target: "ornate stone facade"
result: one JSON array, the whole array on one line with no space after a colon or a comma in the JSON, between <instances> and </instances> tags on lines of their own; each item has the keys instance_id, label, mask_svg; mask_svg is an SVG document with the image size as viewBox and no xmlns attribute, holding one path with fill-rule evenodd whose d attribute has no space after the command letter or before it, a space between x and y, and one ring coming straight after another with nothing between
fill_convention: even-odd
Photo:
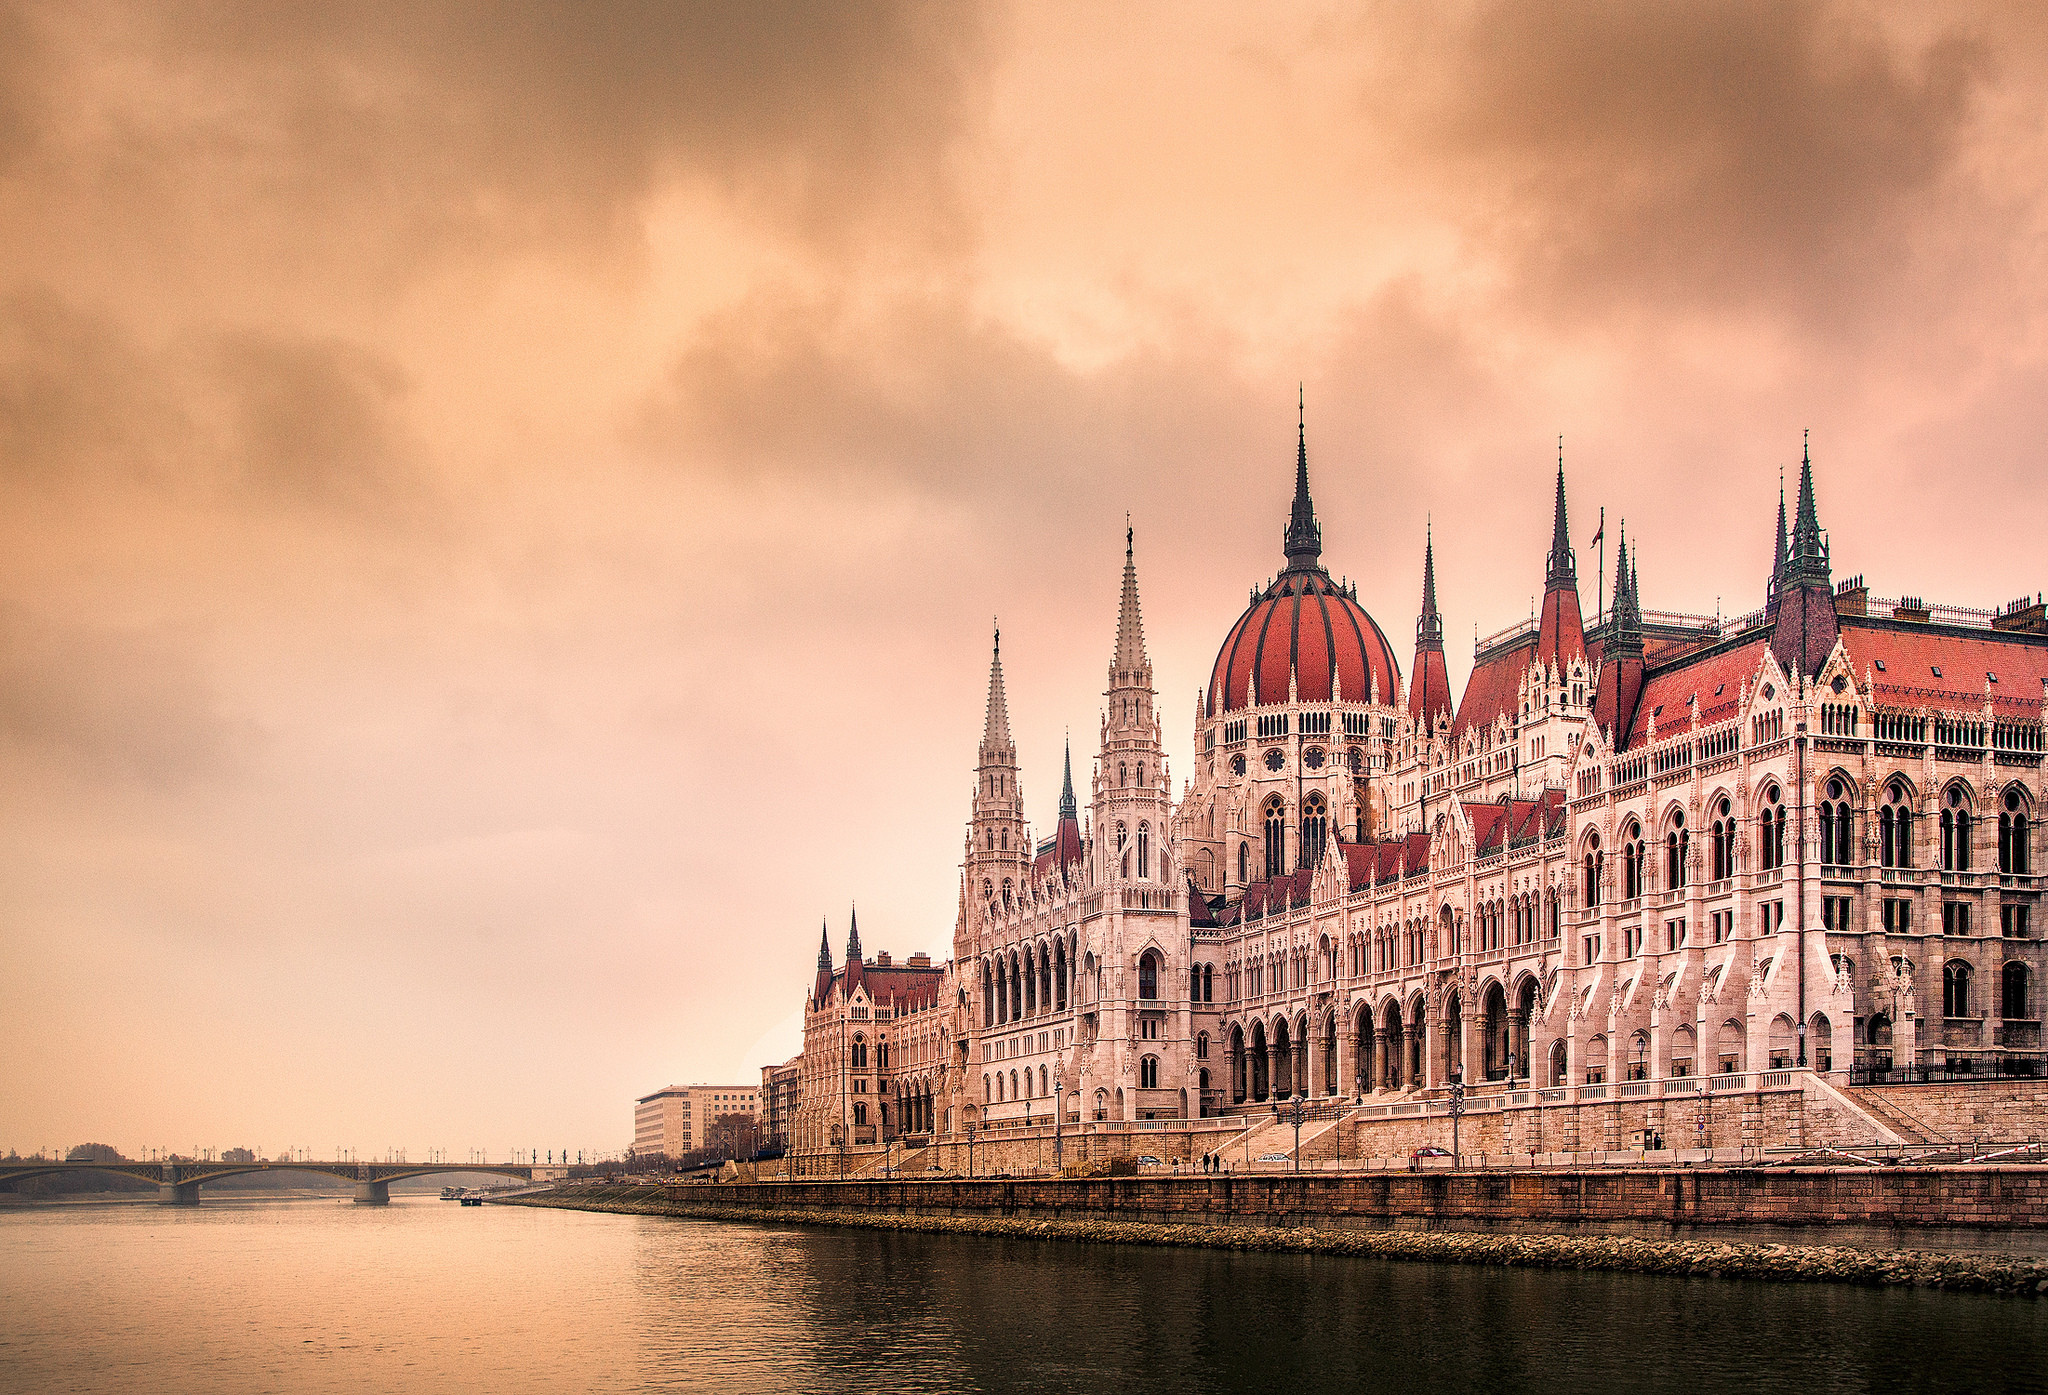
<instances>
[{"instance_id":1,"label":"ornate stone facade","mask_svg":"<svg viewBox=\"0 0 2048 1395\"><path fill-rule=\"evenodd\" d=\"M1858 580L1834 586L1807 462L1790 526L1783 505L1763 608L1735 621L1645 611L1628 539L1619 539L1611 609L1584 624L1560 458L1539 614L1477 645L1472 675L1454 708L1447 693L1432 546L1425 549L1422 610L1408 689L1382 631L1322 562L1302 432L1283 568L1229 630L1195 712L1195 767L1174 799L1140 610L1134 540L1127 536L1122 592L1085 821L1068 767L1053 835L1030 838L997 643L965 845L952 962L906 969L861 958L856 935L839 971L824 948L807 1012L796 1151L1048 1119L1078 1128L1210 1115L1291 1094L1354 1097L1492 1083L1590 1098L1670 1092L1673 1081L1805 1067L2032 1073L2040 1061L2042 947L2037 870L2048 630L2038 598L1986 613L1871 599Z\"/></svg>"}]
</instances>

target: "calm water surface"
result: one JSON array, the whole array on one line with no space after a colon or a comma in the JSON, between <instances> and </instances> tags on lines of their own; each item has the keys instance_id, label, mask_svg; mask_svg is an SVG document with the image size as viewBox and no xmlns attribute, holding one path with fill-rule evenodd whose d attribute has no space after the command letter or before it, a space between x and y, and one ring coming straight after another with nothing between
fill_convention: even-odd
<instances>
[{"instance_id":1,"label":"calm water surface","mask_svg":"<svg viewBox=\"0 0 2048 1395\"><path fill-rule=\"evenodd\" d=\"M195 1210L80 1205L0 1212L0 1391L720 1390L733 1392L1086 1390L1103 1395L1269 1390L1653 1392L2048 1389L2048 1302L1959 1295L1583 1274L718 1224L507 1207L469 1208L413 1197L379 1210L331 1201L208 1201Z\"/></svg>"}]
</instances>

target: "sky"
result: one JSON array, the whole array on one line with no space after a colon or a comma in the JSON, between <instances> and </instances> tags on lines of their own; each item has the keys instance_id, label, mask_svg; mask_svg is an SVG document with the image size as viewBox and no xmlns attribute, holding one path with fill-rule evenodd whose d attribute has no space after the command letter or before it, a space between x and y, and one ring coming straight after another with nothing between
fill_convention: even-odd
<instances>
[{"instance_id":1,"label":"sky","mask_svg":"<svg viewBox=\"0 0 2048 1395\"><path fill-rule=\"evenodd\" d=\"M1068 731L1085 781L1112 644L1127 515L1176 776L1187 771L1196 695L1249 590L1279 569L1301 396L1326 564L1354 581L1407 668L1429 527L1457 687L1474 636L1524 619L1540 589L1560 436L1589 612L1599 511L1629 531L1650 608L1733 615L1761 604L1780 480L1807 430L1836 570L1887 594L1987 607L2041 589L2048 379L2048 18L2005 4L1088 5L224 4L0 4L0 1011L0 1147L482 1149L625 1147L634 1097L673 1082L740 1082L794 1051L822 921L838 956L856 902L866 949L946 956L996 618L1030 817L1049 825Z\"/></svg>"}]
</instances>

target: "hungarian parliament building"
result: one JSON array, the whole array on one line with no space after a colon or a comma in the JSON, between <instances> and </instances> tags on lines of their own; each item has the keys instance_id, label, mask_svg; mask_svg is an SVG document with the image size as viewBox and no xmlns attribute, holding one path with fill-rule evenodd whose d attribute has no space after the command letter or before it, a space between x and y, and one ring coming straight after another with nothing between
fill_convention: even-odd
<instances>
[{"instance_id":1,"label":"hungarian parliament building","mask_svg":"<svg viewBox=\"0 0 2048 1395\"><path fill-rule=\"evenodd\" d=\"M1431 1098L1452 1087L1538 1091L1774 1071L2034 1075L2040 1062L2043 944L2035 911L2048 624L2038 595L1985 611L1872 596L1859 578L1834 581L1808 456L1789 520L1782 491L1762 607L1731 621L1646 609L1626 537L1618 539L1609 608L1586 624L1560 458L1540 607L1533 618L1478 643L1462 695L1450 691L1431 545L1420 550L1420 607L1408 669L1353 587L1332 579L1313 506L1303 430L1280 570L1226 629L1194 713L1194 765L1175 794L1142 620L1135 550L1128 536L1098 744L1077 792L1070 749L1050 833L1028 823L997 638L967 822L951 960L864 955L855 924L839 957L822 940L800 1056L765 1073L790 1151L800 1154L1048 1121L1073 1129L1268 1111L1272 1100Z\"/></svg>"}]
</instances>

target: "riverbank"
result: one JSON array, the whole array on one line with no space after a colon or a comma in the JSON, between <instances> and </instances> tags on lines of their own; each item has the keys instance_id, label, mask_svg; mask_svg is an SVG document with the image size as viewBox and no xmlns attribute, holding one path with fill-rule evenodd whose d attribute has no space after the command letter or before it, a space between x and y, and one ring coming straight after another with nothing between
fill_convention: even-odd
<instances>
[{"instance_id":1,"label":"riverbank","mask_svg":"<svg viewBox=\"0 0 2048 1395\"><path fill-rule=\"evenodd\" d=\"M498 1204L734 1222L757 1222L1146 1246L1303 1253L1426 1262L1882 1286L1926 1287L1968 1292L2048 1296L2048 1262L1996 1255L1690 1240L1649 1240L1630 1237L1317 1228L1290 1226L939 1215L894 1212L701 1204L659 1186L583 1186L509 1199Z\"/></svg>"}]
</instances>

